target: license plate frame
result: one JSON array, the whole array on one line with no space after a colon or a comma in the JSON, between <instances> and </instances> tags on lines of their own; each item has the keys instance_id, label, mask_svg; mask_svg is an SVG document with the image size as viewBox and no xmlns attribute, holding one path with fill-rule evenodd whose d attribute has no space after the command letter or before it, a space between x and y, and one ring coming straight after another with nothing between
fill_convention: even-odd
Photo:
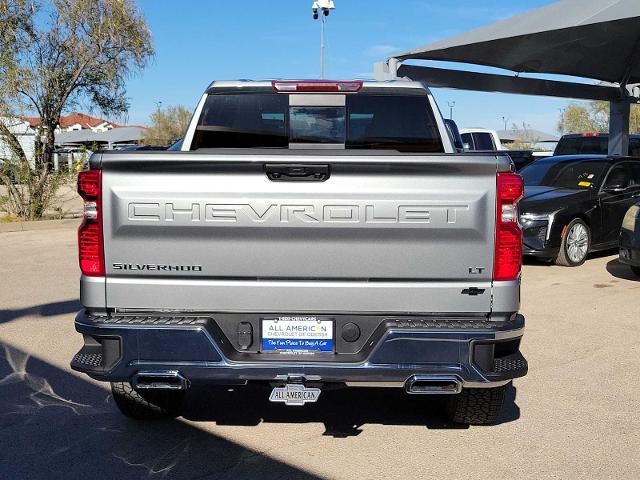
<instances>
[{"instance_id":1,"label":"license plate frame","mask_svg":"<svg viewBox=\"0 0 640 480\"><path fill-rule=\"evenodd\" d=\"M295 315L282 315L284 316L263 317L260 321L261 332L260 337L260 345L262 353L306 354L329 353L335 352L335 321L334 317Z\"/></svg>"}]
</instances>

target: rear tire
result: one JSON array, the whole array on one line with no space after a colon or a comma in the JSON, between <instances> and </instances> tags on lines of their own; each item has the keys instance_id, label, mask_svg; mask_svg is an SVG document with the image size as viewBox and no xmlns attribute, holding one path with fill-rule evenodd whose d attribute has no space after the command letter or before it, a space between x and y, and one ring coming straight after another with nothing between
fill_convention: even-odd
<instances>
[{"instance_id":1,"label":"rear tire","mask_svg":"<svg viewBox=\"0 0 640 480\"><path fill-rule=\"evenodd\" d=\"M184 396L184 391L167 391L157 390L141 392L136 390L127 382L112 382L111 387L112 395L116 405L123 414L131 418L142 420L168 418L172 418L178 416Z\"/></svg>"},{"instance_id":2,"label":"rear tire","mask_svg":"<svg viewBox=\"0 0 640 480\"><path fill-rule=\"evenodd\" d=\"M589 227L582 219L576 218L569 223L565 229L562 239L559 253L555 261L556 264L561 266L576 267L582 265L586 260L591 244L591 235Z\"/></svg>"},{"instance_id":3,"label":"rear tire","mask_svg":"<svg viewBox=\"0 0 640 480\"><path fill-rule=\"evenodd\" d=\"M450 397L447 406L447 416L451 422L472 425L488 425L493 424L497 421L503 405L506 392L506 384L505 386L490 388L473 388L463 389L461 393Z\"/></svg>"},{"instance_id":4,"label":"rear tire","mask_svg":"<svg viewBox=\"0 0 640 480\"><path fill-rule=\"evenodd\" d=\"M638 266L631 266L631 269L634 274L639 277L640 277L640 267Z\"/></svg>"}]
</instances>

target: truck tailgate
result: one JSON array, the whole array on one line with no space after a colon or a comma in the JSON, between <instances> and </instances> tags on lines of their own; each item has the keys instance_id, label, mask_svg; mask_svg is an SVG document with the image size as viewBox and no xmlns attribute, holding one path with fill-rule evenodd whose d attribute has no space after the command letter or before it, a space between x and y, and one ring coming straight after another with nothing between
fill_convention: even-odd
<instances>
[{"instance_id":1,"label":"truck tailgate","mask_svg":"<svg viewBox=\"0 0 640 480\"><path fill-rule=\"evenodd\" d=\"M168 154L103 155L103 196L107 307L208 311L301 312L490 312L491 305L497 157L493 156L403 156L215 155L174 153ZM330 165L330 177L324 181L275 181L267 177L264 166L285 163ZM467 293L472 286L485 291L475 296Z\"/></svg>"}]
</instances>

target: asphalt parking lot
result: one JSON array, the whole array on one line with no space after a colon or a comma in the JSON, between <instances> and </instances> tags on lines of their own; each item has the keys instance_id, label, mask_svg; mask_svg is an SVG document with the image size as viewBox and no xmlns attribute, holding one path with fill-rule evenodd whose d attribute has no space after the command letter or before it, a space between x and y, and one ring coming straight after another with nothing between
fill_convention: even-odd
<instances>
[{"instance_id":1,"label":"asphalt parking lot","mask_svg":"<svg viewBox=\"0 0 640 480\"><path fill-rule=\"evenodd\" d=\"M139 423L119 415L105 386L69 370L68 362L82 344L72 325L75 312L79 309L75 230L68 225L48 230L0 233L0 478L292 478L637 478L640 467L640 283L611 253L590 258L584 266L574 269L537 264L524 265L522 308L528 323L522 348L530 363L530 375L515 381L499 425L464 428L442 423L437 413L437 401L421 397L409 397L400 392L365 390L325 392L318 404L298 409L269 404L264 391L221 392L188 402L184 418L170 421Z\"/></svg>"}]
</instances>

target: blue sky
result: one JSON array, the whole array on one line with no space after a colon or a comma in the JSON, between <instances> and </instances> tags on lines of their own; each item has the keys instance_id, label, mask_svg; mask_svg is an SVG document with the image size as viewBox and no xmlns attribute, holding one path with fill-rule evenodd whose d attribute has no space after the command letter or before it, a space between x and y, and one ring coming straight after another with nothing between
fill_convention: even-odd
<instances>
[{"instance_id":1,"label":"blue sky","mask_svg":"<svg viewBox=\"0 0 640 480\"><path fill-rule=\"evenodd\" d=\"M128 89L131 105L128 121L132 124L146 124L158 101L164 106L182 104L192 109L205 87L214 79L259 78L316 78L319 74L319 23L311 18L311 0L179 0L139 0L139 5L152 31L156 55L151 64L143 73L129 81ZM550 3L550 0L388 0L335 0L336 9L327 20L326 77L339 79L370 77L373 63L386 58L389 54L410 49ZM503 116L508 119L508 125L525 123L536 129L555 134L560 109L569 101L548 98L435 89L434 93L442 111L448 116L447 102L455 102L454 118L461 127L475 126L503 129Z\"/></svg>"}]
</instances>

